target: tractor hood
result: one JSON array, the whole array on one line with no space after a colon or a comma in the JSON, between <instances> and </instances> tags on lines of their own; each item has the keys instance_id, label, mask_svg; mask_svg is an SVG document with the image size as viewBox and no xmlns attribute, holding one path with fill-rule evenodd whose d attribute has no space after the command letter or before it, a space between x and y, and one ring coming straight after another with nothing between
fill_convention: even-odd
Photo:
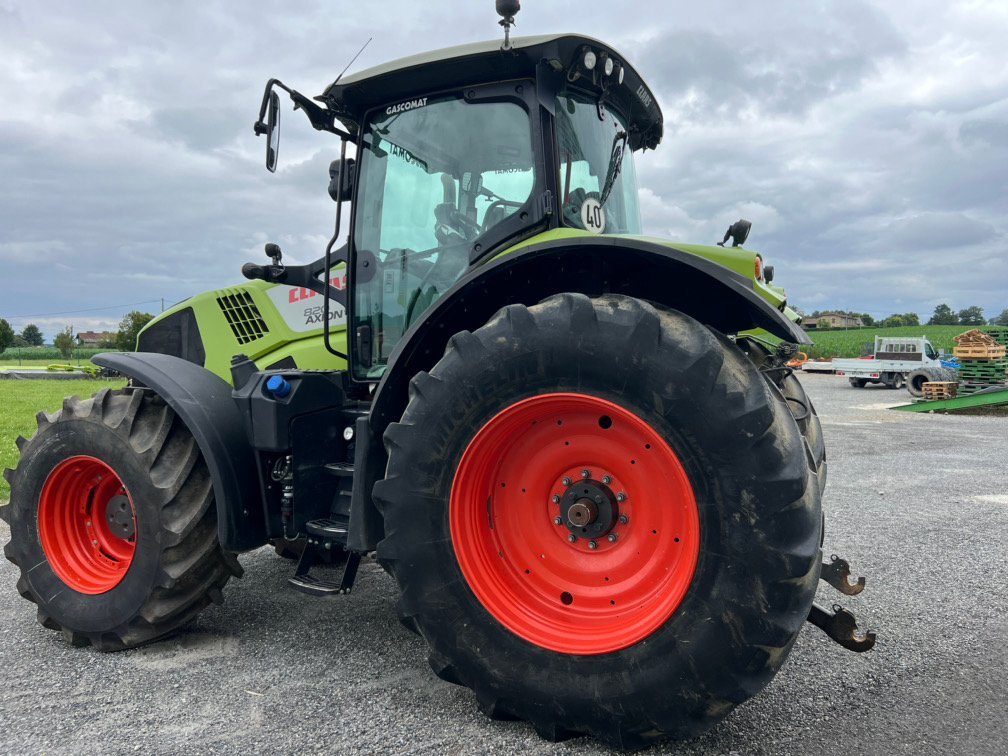
<instances>
[{"instance_id":1,"label":"tractor hood","mask_svg":"<svg viewBox=\"0 0 1008 756\"><path fill-rule=\"evenodd\" d=\"M543 73L540 64L580 88L596 92L606 104L614 107L627 118L631 149L656 148L663 135L663 116L653 94L640 76L622 55L604 43L589 37L569 34L513 38L511 49L503 50L499 39L436 50L393 61L346 76L330 85L317 99L354 133L367 111L380 106L404 106L431 93L465 86L519 78L537 78ZM552 111L552 100L543 96L543 104ZM593 66L585 66L588 53Z\"/></svg>"}]
</instances>

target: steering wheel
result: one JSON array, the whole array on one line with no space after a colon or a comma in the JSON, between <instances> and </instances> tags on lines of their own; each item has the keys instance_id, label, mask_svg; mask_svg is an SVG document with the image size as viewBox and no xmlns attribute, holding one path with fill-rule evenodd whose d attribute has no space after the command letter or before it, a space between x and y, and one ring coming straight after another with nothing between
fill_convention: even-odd
<instances>
[{"instance_id":1,"label":"steering wheel","mask_svg":"<svg viewBox=\"0 0 1008 756\"><path fill-rule=\"evenodd\" d=\"M481 230L479 225L463 213L459 211L450 203L446 202L435 206L435 237L442 246L465 241L470 241L478 236Z\"/></svg>"},{"instance_id":2,"label":"steering wheel","mask_svg":"<svg viewBox=\"0 0 1008 756\"><path fill-rule=\"evenodd\" d=\"M525 203L519 201L515 201L499 198L492 202L487 208L484 214L484 219L481 229L481 233L499 223L511 214L502 211L509 207L519 208Z\"/></svg>"}]
</instances>

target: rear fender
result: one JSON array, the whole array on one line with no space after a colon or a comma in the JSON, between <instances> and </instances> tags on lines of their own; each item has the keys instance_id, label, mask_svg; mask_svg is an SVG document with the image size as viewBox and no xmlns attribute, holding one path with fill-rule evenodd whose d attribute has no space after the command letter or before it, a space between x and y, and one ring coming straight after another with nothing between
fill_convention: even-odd
<instances>
[{"instance_id":1,"label":"rear fender","mask_svg":"<svg viewBox=\"0 0 1008 756\"><path fill-rule=\"evenodd\" d=\"M518 303L531 306L552 295L565 292L578 292L593 296L609 293L624 294L680 311L725 334L760 328L788 342L811 343L803 330L754 291L753 280L705 258L671 247L642 239L599 237L556 240L530 246L474 269L454 285L409 330L391 356L376 393L370 421L376 433L382 434L386 425L399 419L408 401L408 382L417 372L431 368L443 354L449 338L460 330L476 330L505 305Z\"/></svg>"}]
</instances>

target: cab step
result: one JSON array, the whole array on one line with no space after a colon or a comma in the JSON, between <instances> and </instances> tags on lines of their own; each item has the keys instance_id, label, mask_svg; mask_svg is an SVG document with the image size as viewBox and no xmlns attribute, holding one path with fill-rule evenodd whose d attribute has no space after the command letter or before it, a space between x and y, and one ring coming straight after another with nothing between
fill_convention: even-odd
<instances>
[{"instance_id":1,"label":"cab step","mask_svg":"<svg viewBox=\"0 0 1008 756\"><path fill-rule=\"evenodd\" d=\"M299 561L294 575L288 581L295 590L317 597L345 594L351 593L360 562L361 555L356 552L347 552L339 581L323 579L312 573L312 569L325 561L322 555L337 549L341 550L346 546L348 531L348 523L343 520L326 518L310 521L304 525L308 535L308 541Z\"/></svg>"},{"instance_id":2,"label":"cab step","mask_svg":"<svg viewBox=\"0 0 1008 756\"><path fill-rule=\"evenodd\" d=\"M351 463L344 462L340 463L329 463L324 466L325 471L329 474L338 477L353 477L354 473L354 465Z\"/></svg>"},{"instance_id":3,"label":"cab step","mask_svg":"<svg viewBox=\"0 0 1008 756\"><path fill-rule=\"evenodd\" d=\"M345 545L348 532L348 523L335 519L327 519L311 520L304 525L309 536L309 542L313 542L312 535L317 540L325 541L326 540L337 541Z\"/></svg>"}]
</instances>

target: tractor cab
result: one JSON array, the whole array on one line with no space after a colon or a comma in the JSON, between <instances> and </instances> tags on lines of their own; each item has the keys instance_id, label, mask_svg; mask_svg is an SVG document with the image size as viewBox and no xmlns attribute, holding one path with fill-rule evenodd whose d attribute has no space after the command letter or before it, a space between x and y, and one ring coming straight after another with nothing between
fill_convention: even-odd
<instances>
[{"instance_id":1,"label":"tractor cab","mask_svg":"<svg viewBox=\"0 0 1008 756\"><path fill-rule=\"evenodd\" d=\"M354 200L347 253L351 275L349 314L351 369L355 380L377 381L404 334L465 272L542 231L564 228L580 234L640 234L640 217L632 152L657 146L662 134L662 115L647 85L617 51L597 40L575 34L521 38L464 45L405 58L338 79L313 101L271 80L262 105L266 114L275 86L288 91L316 128L333 132L357 149L353 170L345 157L334 166L334 174L342 177L333 198ZM267 164L275 167L278 141L274 116L256 129L268 133Z\"/></svg>"}]
</instances>

